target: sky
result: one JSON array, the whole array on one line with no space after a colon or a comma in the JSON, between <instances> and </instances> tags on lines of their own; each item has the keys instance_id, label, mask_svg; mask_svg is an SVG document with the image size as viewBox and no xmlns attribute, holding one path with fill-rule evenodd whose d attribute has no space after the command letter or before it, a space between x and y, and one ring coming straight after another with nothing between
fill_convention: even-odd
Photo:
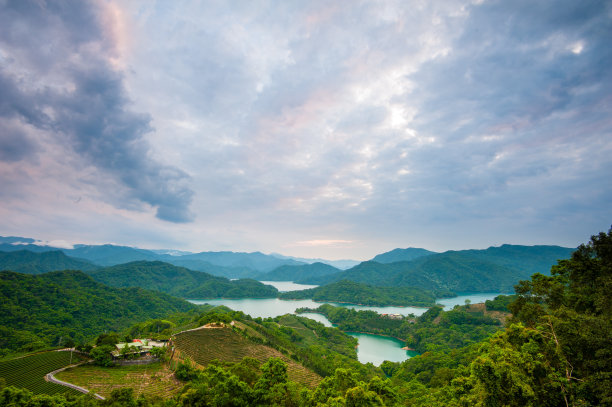
<instances>
[{"instance_id":1,"label":"sky","mask_svg":"<svg viewBox=\"0 0 612 407\"><path fill-rule=\"evenodd\" d=\"M390 1L88 1L0 0L0 235L30 237L60 245L110 243L156 249L259 251L306 257L364 260L397 247L421 247L436 251L486 247L504 244L549 244L574 247L611 226L612 211L612 3L608 1L445 1L406 0Z\"/></svg>"}]
</instances>

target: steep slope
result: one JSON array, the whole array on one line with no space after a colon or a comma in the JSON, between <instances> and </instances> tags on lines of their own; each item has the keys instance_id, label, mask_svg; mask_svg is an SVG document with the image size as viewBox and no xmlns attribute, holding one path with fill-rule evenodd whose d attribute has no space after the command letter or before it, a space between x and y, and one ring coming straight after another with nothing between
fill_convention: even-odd
<instances>
[{"instance_id":1,"label":"steep slope","mask_svg":"<svg viewBox=\"0 0 612 407\"><path fill-rule=\"evenodd\" d=\"M225 278L213 276L209 274L180 267L159 261L150 262L144 261L137 261L96 270L90 274L97 280L111 286L120 287L139 287L163 292L185 298L212 298L227 297L231 298L258 297L275 297L278 292L275 288L253 280L239 280L231 281Z\"/></svg>"},{"instance_id":2,"label":"steep slope","mask_svg":"<svg viewBox=\"0 0 612 407\"><path fill-rule=\"evenodd\" d=\"M319 375L301 365L274 348L251 341L230 328L205 328L181 333L174 337L173 342L179 352L180 356L187 357L202 366L206 366L215 360L219 360L228 363L238 363L245 357L253 358L262 363L273 357L281 358L288 364L287 372L291 380L299 382L310 387L316 386L321 379Z\"/></svg>"},{"instance_id":3,"label":"steep slope","mask_svg":"<svg viewBox=\"0 0 612 407\"><path fill-rule=\"evenodd\" d=\"M69 338L79 341L88 340L105 331L117 331L127 327L136 322L152 318L161 318L175 312L187 311L197 307L189 302L161 293L135 288L115 288L106 286L80 271L59 271L36 275L28 275L3 270L0 274L0 348L15 349L34 349L51 345L56 345Z\"/></svg>"},{"instance_id":4,"label":"steep slope","mask_svg":"<svg viewBox=\"0 0 612 407\"><path fill-rule=\"evenodd\" d=\"M330 275L342 271L332 266L320 262L311 264L292 266L289 265L281 266L267 273L259 275L259 279L263 281L295 281L307 278L313 278Z\"/></svg>"},{"instance_id":5,"label":"steep slope","mask_svg":"<svg viewBox=\"0 0 612 407\"><path fill-rule=\"evenodd\" d=\"M374 257L371 261L379 263L392 263L402 261L409 261L414 260L421 257L437 253L425 249L419 248L409 248L403 249L397 248L395 249L378 255Z\"/></svg>"},{"instance_id":6,"label":"steep slope","mask_svg":"<svg viewBox=\"0 0 612 407\"><path fill-rule=\"evenodd\" d=\"M0 252L0 270L8 270L21 273L30 274L39 274L51 271L71 269L86 271L94 270L98 267L84 260L72 258L59 251L50 251L38 253L32 252L28 250L18 250L20 251Z\"/></svg>"}]
</instances>

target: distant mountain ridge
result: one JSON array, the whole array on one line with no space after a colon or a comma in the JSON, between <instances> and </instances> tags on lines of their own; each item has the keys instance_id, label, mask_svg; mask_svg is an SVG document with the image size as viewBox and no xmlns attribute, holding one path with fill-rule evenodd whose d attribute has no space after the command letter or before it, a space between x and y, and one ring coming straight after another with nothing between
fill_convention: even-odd
<instances>
[{"instance_id":1,"label":"distant mountain ridge","mask_svg":"<svg viewBox=\"0 0 612 407\"><path fill-rule=\"evenodd\" d=\"M290 259L307 264L322 263L329 265L341 270L345 270L352 267L362 262L355 260L348 259L334 260L330 260L319 258L306 258L290 256L286 256L281 254L275 253L271 253L272 256L283 259Z\"/></svg>"},{"instance_id":2,"label":"distant mountain ridge","mask_svg":"<svg viewBox=\"0 0 612 407\"><path fill-rule=\"evenodd\" d=\"M86 260L96 265L106 267L134 261L162 261L172 264L229 278L255 278L261 273L265 273L283 265L301 265L306 263L287 258L282 258L257 252L248 253L227 251L191 253L174 250L150 250L109 244L99 245L76 245L70 249L34 244L36 240L23 237L0 237L0 251L9 252L24 250L34 252L63 251L67 256Z\"/></svg>"},{"instance_id":3,"label":"distant mountain ridge","mask_svg":"<svg viewBox=\"0 0 612 407\"><path fill-rule=\"evenodd\" d=\"M341 272L341 270L330 265L318 262L318 263L299 265L283 265L267 273L260 275L259 278L262 281L297 281L308 278L322 277Z\"/></svg>"},{"instance_id":4,"label":"distant mountain ridge","mask_svg":"<svg viewBox=\"0 0 612 407\"><path fill-rule=\"evenodd\" d=\"M409 248L403 249L398 248L378 255L374 257L371 261L384 264L397 262L402 261L407 261L414 260L420 257L426 256L437 253L425 249L419 248Z\"/></svg>"},{"instance_id":5,"label":"distant mountain ridge","mask_svg":"<svg viewBox=\"0 0 612 407\"><path fill-rule=\"evenodd\" d=\"M259 298L277 297L278 289L251 279L231 280L199 271L196 271L159 261L152 261L140 260L102 268L86 261L72 258L59 251L52 251L37 253L24 250L10 252L0 252L0 270L7 270L27 274L40 274L54 271L69 270L82 270L98 281L113 287L137 287L157 291L184 298Z\"/></svg>"},{"instance_id":6,"label":"distant mountain ridge","mask_svg":"<svg viewBox=\"0 0 612 407\"><path fill-rule=\"evenodd\" d=\"M411 261L403 261L385 264L372 261L364 262L348 270L327 276L312 278L304 278L296 282L307 284L325 284L345 280L381 286L412 286L430 290L448 290L456 292L484 292L489 291L512 292L515 284L537 272L548 274L552 265L556 264L556 260L569 258L574 249L555 246L532 246L504 245L499 247L491 247L485 250L473 250L451 251L423 256Z\"/></svg>"},{"instance_id":7,"label":"distant mountain ridge","mask_svg":"<svg viewBox=\"0 0 612 407\"><path fill-rule=\"evenodd\" d=\"M0 270L10 270L16 272L27 274L39 274L59 270L76 270L89 271L97 269L99 267L87 261L70 257L58 250L38 253L32 252L28 250L19 250L10 252L0 252Z\"/></svg>"}]
</instances>

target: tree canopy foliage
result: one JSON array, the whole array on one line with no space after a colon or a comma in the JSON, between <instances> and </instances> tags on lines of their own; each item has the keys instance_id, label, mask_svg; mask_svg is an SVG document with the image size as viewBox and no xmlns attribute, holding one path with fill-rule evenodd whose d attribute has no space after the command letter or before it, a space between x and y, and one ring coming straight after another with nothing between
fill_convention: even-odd
<instances>
[{"instance_id":1,"label":"tree canopy foliage","mask_svg":"<svg viewBox=\"0 0 612 407\"><path fill-rule=\"evenodd\" d=\"M5 271L0 273L0 349L11 350L30 350L51 346L65 346L65 341L69 339L80 342L92 339L104 331L119 331L142 319L164 317L171 313L191 310L198 307L183 300L159 293L138 288L112 288L96 281L79 271L61 271L35 275L29 275Z\"/></svg>"}]
</instances>

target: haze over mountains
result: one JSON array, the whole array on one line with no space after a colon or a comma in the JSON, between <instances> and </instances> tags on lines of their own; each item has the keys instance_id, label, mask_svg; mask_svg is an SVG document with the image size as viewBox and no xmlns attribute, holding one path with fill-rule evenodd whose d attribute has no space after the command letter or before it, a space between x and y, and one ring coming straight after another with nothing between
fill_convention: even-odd
<instances>
[{"instance_id":1,"label":"haze over mountains","mask_svg":"<svg viewBox=\"0 0 612 407\"><path fill-rule=\"evenodd\" d=\"M293 281L298 283L322 285L345 280L384 287L407 286L433 291L439 290L457 292L511 292L515 284L537 272L547 274L557 260L568 258L574 249L555 246L534 246L504 245L483 250L466 250L438 253L419 248L394 249L345 270L320 262L307 263L310 259L297 260L287 256L260 253L210 252L191 253L174 250L149 250L131 247L110 245L77 245L70 249L37 245L32 238L0 237L0 268L31 274L38 274L53 270L76 269L88 272L107 284L122 287L125 280L138 287L155 289L185 298L224 296L242 297L251 292L253 297L276 296L275 292L254 281L230 284L226 279L216 279L212 276L234 279L254 279L262 281ZM105 274L95 270L102 267L107 267ZM159 282L161 278L175 283Z\"/></svg>"}]
</instances>

